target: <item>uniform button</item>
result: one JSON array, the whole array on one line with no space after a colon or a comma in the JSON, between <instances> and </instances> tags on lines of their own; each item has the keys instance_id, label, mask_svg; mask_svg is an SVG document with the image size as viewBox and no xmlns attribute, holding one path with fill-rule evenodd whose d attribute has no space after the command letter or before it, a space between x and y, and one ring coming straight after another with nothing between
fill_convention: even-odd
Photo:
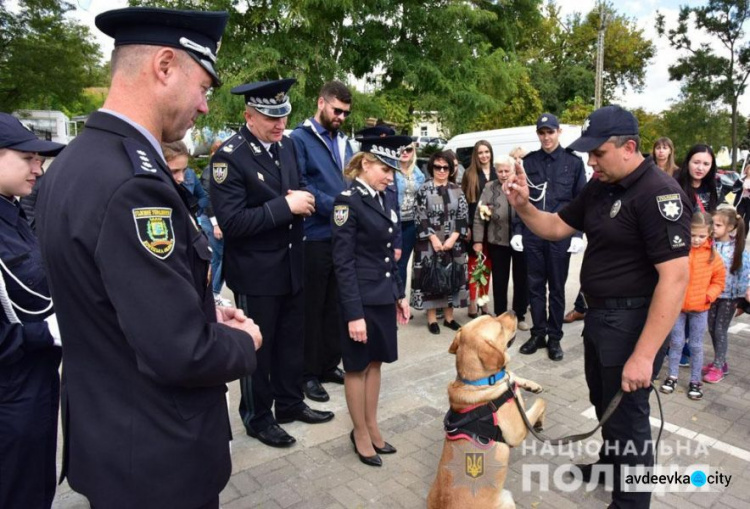
<instances>
[{"instance_id":1,"label":"uniform button","mask_svg":"<svg viewBox=\"0 0 750 509\"><path fill-rule=\"evenodd\" d=\"M289 244L289 249L292 249L292 243Z\"/></svg>"},{"instance_id":2,"label":"uniform button","mask_svg":"<svg viewBox=\"0 0 750 509\"><path fill-rule=\"evenodd\" d=\"M391 229L390 227L388 230L389 233L392 233L393 231L392 227Z\"/></svg>"},{"instance_id":3,"label":"uniform button","mask_svg":"<svg viewBox=\"0 0 750 509\"><path fill-rule=\"evenodd\" d=\"M387 248L390 248L391 247L391 243L387 243Z\"/></svg>"},{"instance_id":4,"label":"uniform button","mask_svg":"<svg viewBox=\"0 0 750 509\"><path fill-rule=\"evenodd\" d=\"M386 257L384 261L387 263L390 262L390 258L388 257Z\"/></svg>"},{"instance_id":5,"label":"uniform button","mask_svg":"<svg viewBox=\"0 0 750 509\"><path fill-rule=\"evenodd\" d=\"M289 226L289 230L292 230L293 226L291 223Z\"/></svg>"},{"instance_id":6,"label":"uniform button","mask_svg":"<svg viewBox=\"0 0 750 509\"><path fill-rule=\"evenodd\" d=\"M386 272L385 276L388 278L390 278L391 275L390 272Z\"/></svg>"},{"instance_id":7,"label":"uniform button","mask_svg":"<svg viewBox=\"0 0 750 509\"><path fill-rule=\"evenodd\" d=\"M303 241L306 241L306 236L303 236Z\"/></svg>"}]
</instances>

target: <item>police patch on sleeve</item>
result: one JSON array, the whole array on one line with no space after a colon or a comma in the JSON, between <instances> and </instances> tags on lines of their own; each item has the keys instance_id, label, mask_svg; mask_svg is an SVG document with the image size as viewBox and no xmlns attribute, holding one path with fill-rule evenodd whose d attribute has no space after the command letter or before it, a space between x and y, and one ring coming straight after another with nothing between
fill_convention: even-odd
<instances>
[{"instance_id":1,"label":"police patch on sleeve","mask_svg":"<svg viewBox=\"0 0 750 509\"><path fill-rule=\"evenodd\" d=\"M173 251L175 243L174 233L171 219L172 213L172 208L138 208L132 210L138 237L141 244L149 253L162 260L167 258Z\"/></svg>"},{"instance_id":2,"label":"police patch on sleeve","mask_svg":"<svg viewBox=\"0 0 750 509\"><path fill-rule=\"evenodd\" d=\"M683 210L682 202L680 198L680 194L676 194L661 195L656 197L657 204L660 214L666 219L672 221L676 221L681 217Z\"/></svg>"},{"instance_id":3,"label":"police patch on sleeve","mask_svg":"<svg viewBox=\"0 0 750 509\"><path fill-rule=\"evenodd\" d=\"M216 162L212 164L212 175L215 183L219 184L223 183L226 178L228 174L228 167L227 163Z\"/></svg>"},{"instance_id":4,"label":"police patch on sleeve","mask_svg":"<svg viewBox=\"0 0 750 509\"><path fill-rule=\"evenodd\" d=\"M348 219L349 213L349 205L335 205L333 214L334 218L334 223L339 227L344 225Z\"/></svg>"},{"instance_id":5,"label":"police patch on sleeve","mask_svg":"<svg viewBox=\"0 0 750 509\"><path fill-rule=\"evenodd\" d=\"M683 231L679 227L679 225L667 225L667 235L670 247L673 250L681 249L686 247L686 242L683 238Z\"/></svg>"}]
</instances>

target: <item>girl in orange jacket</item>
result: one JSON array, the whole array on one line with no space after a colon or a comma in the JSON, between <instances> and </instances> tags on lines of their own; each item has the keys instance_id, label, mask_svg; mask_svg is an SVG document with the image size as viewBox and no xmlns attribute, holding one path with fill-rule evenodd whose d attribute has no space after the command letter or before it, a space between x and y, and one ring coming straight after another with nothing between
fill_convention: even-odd
<instances>
[{"instance_id":1,"label":"girl in orange jacket","mask_svg":"<svg viewBox=\"0 0 750 509\"><path fill-rule=\"evenodd\" d=\"M701 385L701 371L703 360L703 337L706 331L708 311L712 303L717 299L724 289L725 281L725 268L721 257L714 248L712 243L713 223L711 215L704 212L694 212L691 224L691 249L689 257L689 265L690 277L681 312L670 334L670 346L668 376L660 388L661 392L669 394L675 390L681 354L683 347L687 341L690 352L690 367L691 373L688 394L689 399L701 399L703 395ZM686 339L686 321L689 332Z\"/></svg>"}]
</instances>

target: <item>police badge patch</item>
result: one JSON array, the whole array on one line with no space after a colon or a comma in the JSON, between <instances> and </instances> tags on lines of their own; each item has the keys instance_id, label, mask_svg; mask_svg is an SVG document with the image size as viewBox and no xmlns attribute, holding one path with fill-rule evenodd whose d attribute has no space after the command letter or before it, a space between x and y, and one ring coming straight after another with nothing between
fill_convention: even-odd
<instances>
[{"instance_id":1,"label":"police badge patch","mask_svg":"<svg viewBox=\"0 0 750 509\"><path fill-rule=\"evenodd\" d=\"M141 244L147 251L156 257L163 260L167 258L173 251L175 243L174 231L171 220L172 208L138 208L132 210L138 237Z\"/></svg>"},{"instance_id":2,"label":"police badge patch","mask_svg":"<svg viewBox=\"0 0 750 509\"><path fill-rule=\"evenodd\" d=\"M212 172L215 183L219 184L223 183L227 176L228 172L228 167L226 163L217 163L212 163Z\"/></svg>"},{"instance_id":3,"label":"police badge patch","mask_svg":"<svg viewBox=\"0 0 750 509\"><path fill-rule=\"evenodd\" d=\"M335 225L340 227L345 224L348 219L349 211L349 205L336 205L334 208L334 221Z\"/></svg>"},{"instance_id":4,"label":"police badge patch","mask_svg":"<svg viewBox=\"0 0 750 509\"><path fill-rule=\"evenodd\" d=\"M681 199L679 194L670 194L666 195L661 195L656 197L657 204L660 214L666 219L672 221L676 221L681 217L683 210Z\"/></svg>"}]
</instances>

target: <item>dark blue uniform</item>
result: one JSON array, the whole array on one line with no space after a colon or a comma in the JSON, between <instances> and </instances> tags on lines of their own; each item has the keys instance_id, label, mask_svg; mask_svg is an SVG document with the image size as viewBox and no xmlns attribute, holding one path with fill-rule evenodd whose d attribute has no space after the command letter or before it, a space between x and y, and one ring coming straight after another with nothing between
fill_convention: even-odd
<instances>
[{"instance_id":1,"label":"dark blue uniform","mask_svg":"<svg viewBox=\"0 0 750 509\"><path fill-rule=\"evenodd\" d=\"M52 313L48 300L30 293L16 282L11 274L33 292L48 297L49 292L36 239L19 204L0 196L0 257L4 266L0 271L0 285L4 280L5 292L0 289L0 404L0 506L4 509L46 509L51 506L55 491L55 465L57 438L57 420L59 401L59 380L58 371L61 355L61 349L55 345L44 318ZM26 310L36 312L48 309L43 314L28 314L14 307L10 313L6 309L12 302Z\"/></svg>"},{"instance_id":2,"label":"dark blue uniform","mask_svg":"<svg viewBox=\"0 0 750 509\"><path fill-rule=\"evenodd\" d=\"M342 323L341 330L343 359L345 371L362 371L372 361L392 362L397 359L396 322L396 301L404 296L404 290L394 257L395 233L399 228L397 212L397 202L383 200L383 206L362 182L355 180L349 189L338 196L334 203L332 224L333 261L339 289ZM363 344L352 340L348 333L348 322L362 318L366 320L368 342Z\"/></svg>"},{"instance_id":3,"label":"dark blue uniform","mask_svg":"<svg viewBox=\"0 0 750 509\"><path fill-rule=\"evenodd\" d=\"M84 130L54 162L44 179L37 203L38 233L61 331L65 342L62 409L65 445L62 476L67 475L71 488L85 495L94 507L119 508L198 507L217 498L232 473L228 444L231 434L225 397L226 383L251 373L255 367L254 341L247 333L216 323L215 305L208 279L211 256L207 241L191 214L163 159L144 134L128 122L102 111L91 115Z\"/></svg>"},{"instance_id":4,"label":"dark blue uniform","mask_svg":"<svg viewBox=\"0 0 750 509\"><path fill-rule=\"evenodd\" d=\"M277 153L278 165L263 145L244 125L238 133L224 143L211 159L212 180L210 187L212 206L225 238L224 269L227 284L234 293L238 304L259 326L263 335L263 344L258 353L258 368L252 378L252 384L244 383L240 412L246 427L260 432L275 422L271 410L273 403L277 413L294 413L304 405L301 384L304 359L303 218L292 213L285 198L289 190L305 189L298 169L294 143L286 136L273 150Z\"/></svg>"},{"instance_id":5,"label":"dark blue uniform","mask_svg":"<svg viewBox=\"0 0 750 509\"><path fill-rule=\"evenodd\" d=\"M550 340L560 340L563 335L562 327L565 308L565 285L568 274L570 255L567 251L570 246L570 238L556 242L544 240L538 237L529 230L517 219L515 223L514 234L522 234L524 251L527 260L529 300L533 325L531 329L531 336L543 339L548 336ZM586 184L585 170L582 159L559 146L553 152L548 154L542 149L532 152L525 157L523 162L529 185L531 202L540 210L554 213L560 210L578 195ZM549 289L549 313L548 315L547 289Z\"/></svg>"}]
</instances>

